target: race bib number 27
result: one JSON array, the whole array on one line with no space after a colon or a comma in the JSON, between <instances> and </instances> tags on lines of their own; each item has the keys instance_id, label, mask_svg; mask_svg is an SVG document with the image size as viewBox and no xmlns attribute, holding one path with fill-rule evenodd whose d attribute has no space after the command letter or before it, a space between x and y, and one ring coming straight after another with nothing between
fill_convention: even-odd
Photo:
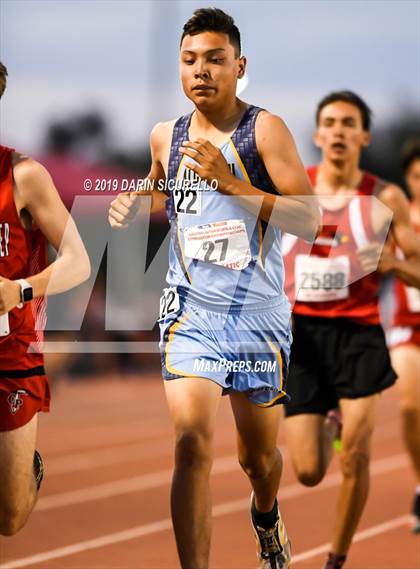
<instances>
[{"instance_id":1,"label":"race bib number 27","mask_svg":"<svg viewBox=\"0 0 420 569\"><path fill-rule=\"evenodd\" d=\"M227 220L196 226L191 226L184 228L185 248L185 256L208 263L219 265L234 270L241 270L248 266L251 259L249 241L245 224L243 220Z\"/></svg>"}]
</instances>

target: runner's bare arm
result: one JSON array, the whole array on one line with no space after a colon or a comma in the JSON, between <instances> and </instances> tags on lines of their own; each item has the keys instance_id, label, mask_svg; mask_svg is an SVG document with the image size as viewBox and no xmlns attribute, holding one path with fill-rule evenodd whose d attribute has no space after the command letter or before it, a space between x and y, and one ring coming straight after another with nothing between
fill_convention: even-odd
<instances>
[{"instance_id":1,"label":"runner's bare arm","mask_svg":"<svg viewBox=\"0 0 420 569\"><path fill-rule=\"evenodd\" d=\"M33 276L24 275L25 279L32 285L34 297L56 294L71 289L89 278L90 272L90 261L74 222L64 205L47 170L35 160L25 157L16 162L13 171L16 190L15 199L20 211L26 211L32 219L35 227L39 228L46 238L58 252L58 258L44 270ZM16 306L20 301L20 285L15 281L1 278L2 311L7 312Z\"/></svg>"},{"instance_id":2,"label":"runner's bare arm","mask_svg":"<svg viewBox=\"0 0 420 569\"><path fill-rule=\"evenodd\" d=\"M365 270L377 270L382 273L392 272L407 284L420 288L420 236L415 232L410 219L409 202L400 188L389 184L378 196L379 200L391 210L393 215L390 233L388 239L388 243L383 249L378 263L379 250L379 243L374 243L364 248L359 257ZM382 207L375 207L375 201L372 211L372 220L374 229L382 244L385 237L382 225L388 226L388 221ZM395 253L395 245L405 254L403 259L398 258ZM372 263L376 266L371 267Z\"/></svg>"},{"instance_id":3,"label":"runner's bare arm","mask_svg":"<svg viewBox=\"0 0 420 569\"><path fill-rule=\"evenodd\" d=\"M383 203L389 207L394 213L391 228L391 233L396 246L404 253L404 259L393 258L392 265L390 269L396 276L403 280L406 284L420 288L420 235L416 233L410 219L409 204L408 200L400 188L394 185L390 185L382 191L379 197Z\"/></svg>"},{"instance_id":4,"label":"runner's bare arm","mask_svg":"<svg viewBox=\"0 0 420 569\"><path fill-rule=\"evenodd\" d=\"M151 214L164 209L167 197L165 193L156 189L159 181L166 178L164 166L164 160L165 148L170 140L170 131L168 128L168 123L158 123L153 129L150 136L150 145L152 162L150 170L146 178L152 181L154 190L144 191L133 193L121 193L116 199L111 202L108 219L111 227L118 229L127 228L132 221L136 218L141 204L140 200L142 196L152 196Z\"/></svg>"},{"instance_id":5,"label":"runner's bare arm","mask_svg":"<svg viewBox=\"0 0 420 569\"><path fill-rule=\"evenodd\" d=\"M185 166L195 171L203 180L218 180L218 190L222 193L237 197L246 208L261 219L279 227L283 230L312 241L317 233L320 222L320 216L316 201L307 175L297 153L293 138L281 119L263 111L257 118L256 127L256 143L259 154L276 189L281 195L272 195L253 186L248 182L239 179L232 174L221 151L207 140L199 139L195 142L189 141L182 146L180 152L193 158L198 164L186 163Z\"/></svg>"},{"instance_id":6,"label":"runner's bare arm","mask_svg":"<svg viewBox=\"0 0 420 569\"><path fill-rule=\"evenodd\" d=\"M282 197L276 199L276 205L273 212L274 222L279 224L284 230L313 241L318 231L321 221L319 209L308 176L299 156L292 135L283 121L277 116L267 113L260 113L256 126L256 137L257 147L269 175L275 187Z\"/></svg>"}]
</instances>

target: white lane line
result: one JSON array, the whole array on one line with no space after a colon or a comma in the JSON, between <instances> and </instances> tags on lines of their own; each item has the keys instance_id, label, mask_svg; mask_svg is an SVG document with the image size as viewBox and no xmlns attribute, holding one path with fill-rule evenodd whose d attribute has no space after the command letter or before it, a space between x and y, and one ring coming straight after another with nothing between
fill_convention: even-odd
<instances>
[{"instance_id":1,"label":"white lane line","mask_svg":"<svg viewBox=\"0 0 420 569\"><path fill-rule=\"evenodd\" d=\"M172 468L142 475L72 491L55 494L49 496L41 497L36 505L35 512L50 510L55 508L64 507L136 492L153 489L169 484L172 476ZM371 462L371 469L372 475L395 470L408 462L404 453ZM213 474L220 474L232 472L239 468L236 455L218 458L214 461ZM326 476L320 488L326 488L337 485L341 478L340 471ZM288 456L287 449L281 449L284 459ZM306 490L297 483L295 486L304 491ZM285 491L284 487L281 492Z\"/></svg>"},{"instance_id":2,"label":"white lane line","mask_svg":"<svg viewBox=\"0 0 420 569\"><path fill-rule=\"evenodd\" d=\"M302 486L300 483L291 484L280 488L279 495L279 500L280 504L287 500L305 495L306 493L311 494L315 491L321 491L339 486L342 478L340 471L326 476L322 482L315 487L310 488ZM407 466L408 460L405 453L374 461L371 465L371 475L373 476L387 473L395 471ZM245 510L249 508L249 497L219 505L213 508L213 515L223 515L233 513L241 510Z\"/></svg>"},{"instance_id":3,"label":"white lane line","mask_svg":"<svg viewBox=\"0 0 420 569\"><path fill-rule=\"evenodd\" d=\"M171 529L171 519L167 519L135 527L128 530L106 535L95 539L80 542L67 546L44 552L20 559L12 560L4 565L0 565L0 569L16 569L59 558L131 540ZM312 493L340 485L341 478L339 472L327 476L321 484L314 488L306 488L297 483L281 488L279 496L280 502L300 496L308 492ZM394 471L406 467L408 462L405 453L373 462L371 468L371 474L376 475ZM213 509L213 516L217 517L249 509L249 498L218 504ZM358 540L364 539L382 532L379 528L395 523L396 519L355 534L361 536ZM319 553L323 553L328 545L323 545ZM405 516L397 520L404 519L408 524L409 516ZM400 521L398 525L404 525ZM305 552L299 555L309 554ZM299 560L296 555L295 561Z\"/></svg>"},{"instance_id":4,"label":"white lane line","mask_svg":"<svg viewBox=\"0 0 420 569\"><path fill-rule=\"evenodd\" d=\"M94 539L78 543L35 555L8 563L0 565L0 569L16 569L55 559L64 557L82 552L131 540L141 537L161 532L171 528L171 519L166 519L161 521L137 527L127 530L107 535Z\"/></svg>"},{"instance_id":5,"label":"white lane line","mask_svg":"<svg viewBox=\"0 0 420 569\"><path fill-rule=\"evenodd\" d=\"M50 510L56 508L85 503L88 502L151 489L167 485L171 482L173 468L160 471L156 471L146 474L77 490L41 497L38 502L35 508L35 512ZM219 458L214 461L213 473L218 474L230 472L234 471L239 468L236 456L229 456Z\"/></svg>"},{"instance_id":6,"label":"white lane line","mask_svg":"<svg viewBox=\"0 0 420 569\"><path fill-rule=\"evenodd\" d=\"M141 462L143 454L146 454L147 459L159 457L166 457L173 454L173 441L161 442L157 445L156 442L130 444L116 448L111 448L95 450L88 452L70 454L65 456L49 458L46 461L46 470L48 476L66 474L88 470L98 469L106 466L119 465L135 462Z\"/></svg>"},{"instance_id":7,"label":"white lane line","mask_svg":"<svg viewBox=\"0 0 420 569\"><path fill-rule=\"evenodd\" d=\"M405 525L409 525L411 517L409 515L405 515L390 520L381 524L371 527L356 533L353 539L353 543L363 541ZM328 552L331 550L331 544L327 543L312 549L293 556L292 561L294 563L301 561L305 561L309 559Z\"/></svg>"},{"instance_id":8,"label":"white lane line","mask_svg":"<svg viewBox=\"0 0 420 569\"><path fill-rule=\"evenodd\" d=\"M91 449L107 448L111 445L124 445L130 442L136 443L149 442L155 442L157 445L159 440L168 438L172 436L171 426L168 424L168 428L162 429L158 421L152 418L148 418L149 423L146 428L138 421L111 426L107 425L80 428L57 430L54 434L46 435L41 433L41 440L45 454L68 454L74 452L79 452L85 449L88 453Z\"/></svg>"},{"instance_id":9,"label":"white lane line","mask_svg":"<svg viewBox=\"0 0 420 569\"><path fill-rule=\"evenodd\" d=\"M67 546L4 564L0 565L0 569L18 569L39 563L56 559L107 546L113 545L164 531L170 530L172 526L170 518L161 521L137 527L127 530L107 535L94 539ZM410 516L405 515L366 529L355 534L353 539L353 543L366 540L405 525L408 525L410 521ZM321 554L328 552L330 549L330 544L325 544L320 546L295 555L292 560L294 562L304 561ZM224 509L215 507L213 511L213 516L220 516L227 513L231 513L232 509ZM246 499L246 506L249 507L249 499Z\"/></svg>"},{"instance_id":10,"label":"white lane line","mask_svg":"<svg viewBox=\"0 0 420 569\"><path fill-rule=\"evenodd\" d=\"M50 456L46 455L46 470L48 476L65 474L76 472L83 470L92 470L106 466L118 465L135 462L140 460L140 453L147 452L147 458L163 457L173 453L173 439L168 435L165 440L153 441L147 440L130 443L111 448L107 448L88 449L84 451L70 453L63 456ZM375 442L394 438L398 420L388 424L381 429L375 436Z\"/></svg>"}]
</instances>

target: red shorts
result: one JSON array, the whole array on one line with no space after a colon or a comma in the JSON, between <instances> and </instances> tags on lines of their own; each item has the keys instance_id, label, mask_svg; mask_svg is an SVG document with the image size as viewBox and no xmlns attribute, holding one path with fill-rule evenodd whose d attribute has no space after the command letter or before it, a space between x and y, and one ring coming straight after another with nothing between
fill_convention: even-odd
<instances>
[{"instance_id":1,"label":"red shorts","mask_svg":"<svg viewBox=\"0 0 420 569\"><path fill-rule=\"evenodd\" d=\"M47 375L37 375L25 378L20 378L2 377L0 374L0 431L8 431L16 429L23 426L30 421L37 412L41 411L48 412L50 405L50 392Z\"/></svg>"},{"instance_id":2,"label":"red shorts","mask_svg":"<svg viewBox=\"0 0 420 569\"><path fill-rule=\"evenodd\" d=\"M388 330L387 335L387 342L389 349L393 350L392 349L400 346L407 345L414 345L420 347L420 326L394 326Z\"/></svg>"}]
</instances>

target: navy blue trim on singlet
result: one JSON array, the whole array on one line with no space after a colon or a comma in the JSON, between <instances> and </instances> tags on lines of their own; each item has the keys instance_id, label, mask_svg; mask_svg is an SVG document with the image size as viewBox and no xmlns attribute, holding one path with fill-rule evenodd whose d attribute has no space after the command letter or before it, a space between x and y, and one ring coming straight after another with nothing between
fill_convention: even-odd
<instances>
[{"instance_id":1,"label":"navy blue trim on singlet","mask_svg":"<svg viewBox=\"0 0 420 569\"><path fill-rule=\"evenodd\" d=\"M264 109L254 106L250 106L245 112L241 121L236 130L231 137L233 143L247 172L253 186L263 191L272 194L279 195L273 184L262 160L258 154L257 149L255 133L255 124L257 116Z\"/></svg>"},{"instance_id":2,"label":"navy blue trim on singlet","mask_svg":"<svg viewBox=\"0 0 420 569\"><path fill-rule=\"evenodd\" d=\"M257 148L255 132L255 124L258 114L265 109L255 106L249 106L248 111L247 121L240 124L234 133L231 138L245 168L253 186L263 191L273 195L280 195L273 184L262 160L258 153ZM261 220L263 245L262 258L263 266L267 254L271 248L275 237L274 232L267 222ZM265 240L267 229L270 229L270 233Z\"/></svg>"},{"instance_id":3,"label":"navy blue trim on singlet","mask_svg":"<svg viewBox=\"0 0 420 569\"><path fill-rule=\"evenodd\" d=\"M179 118L174 125L172 133L171 149L169 153L168 172L168 180L175 180L178 172L179 166L183 157L179 150L183 142L188 139L188 130L191 120L191 113ZM175 216L176 218L174 207L173 208L172 191L169 195L170 201L170 210L168 213L169 221L172 221Z\"/></svg>"},{"instance_id":4,"label":"navy blue trim on singlet","mask_svg":"<svg viewBox=\"0 0 420 569\"><path fill-rule=\"evenodd\" d=\"M173 131L168 166L168 179L172 180L176 179L180 164L183 156L179 151L181 144L188 139L188 131L191 118L191 114L180 117L176 122L173 129ZM166 204L168 218L170 223L171 240L173 244L175 254L181 267L183 267L184 276L191 285L191 282L188 273L188 267L185 266L182 252L178 238L178 219L175 210L172 192L170 192L168 197L167 206Z\"/></svg>"},{"instance_id":5,"label":"navy blue trim on singlet","mask_svg":"<svg viewBox=\"0 0 420 569\"><path fill-rule=\"evenodd\" d=\"M280 195L271 180L269 175L261 158L258 153L257 148L255 130L255 125L258 114L265 109L255 106L250 106L245 113L238 127L231 137L231 140L244 166L252 185L257 188L267 193L275 195ZM261 220L257 222L255 230L258 233L258 223L261 223L262 231L263 248L261 261L264 266L267 253L270 249L275 237L273 229L268 227L268 223ZM247 271L243 271L238 280L237 287L247 291L252 278L254 269L257 261L254 258L250 263ZM264 239L268 228L270 232L269 239Z\"/></svg>"}]
</instances>

